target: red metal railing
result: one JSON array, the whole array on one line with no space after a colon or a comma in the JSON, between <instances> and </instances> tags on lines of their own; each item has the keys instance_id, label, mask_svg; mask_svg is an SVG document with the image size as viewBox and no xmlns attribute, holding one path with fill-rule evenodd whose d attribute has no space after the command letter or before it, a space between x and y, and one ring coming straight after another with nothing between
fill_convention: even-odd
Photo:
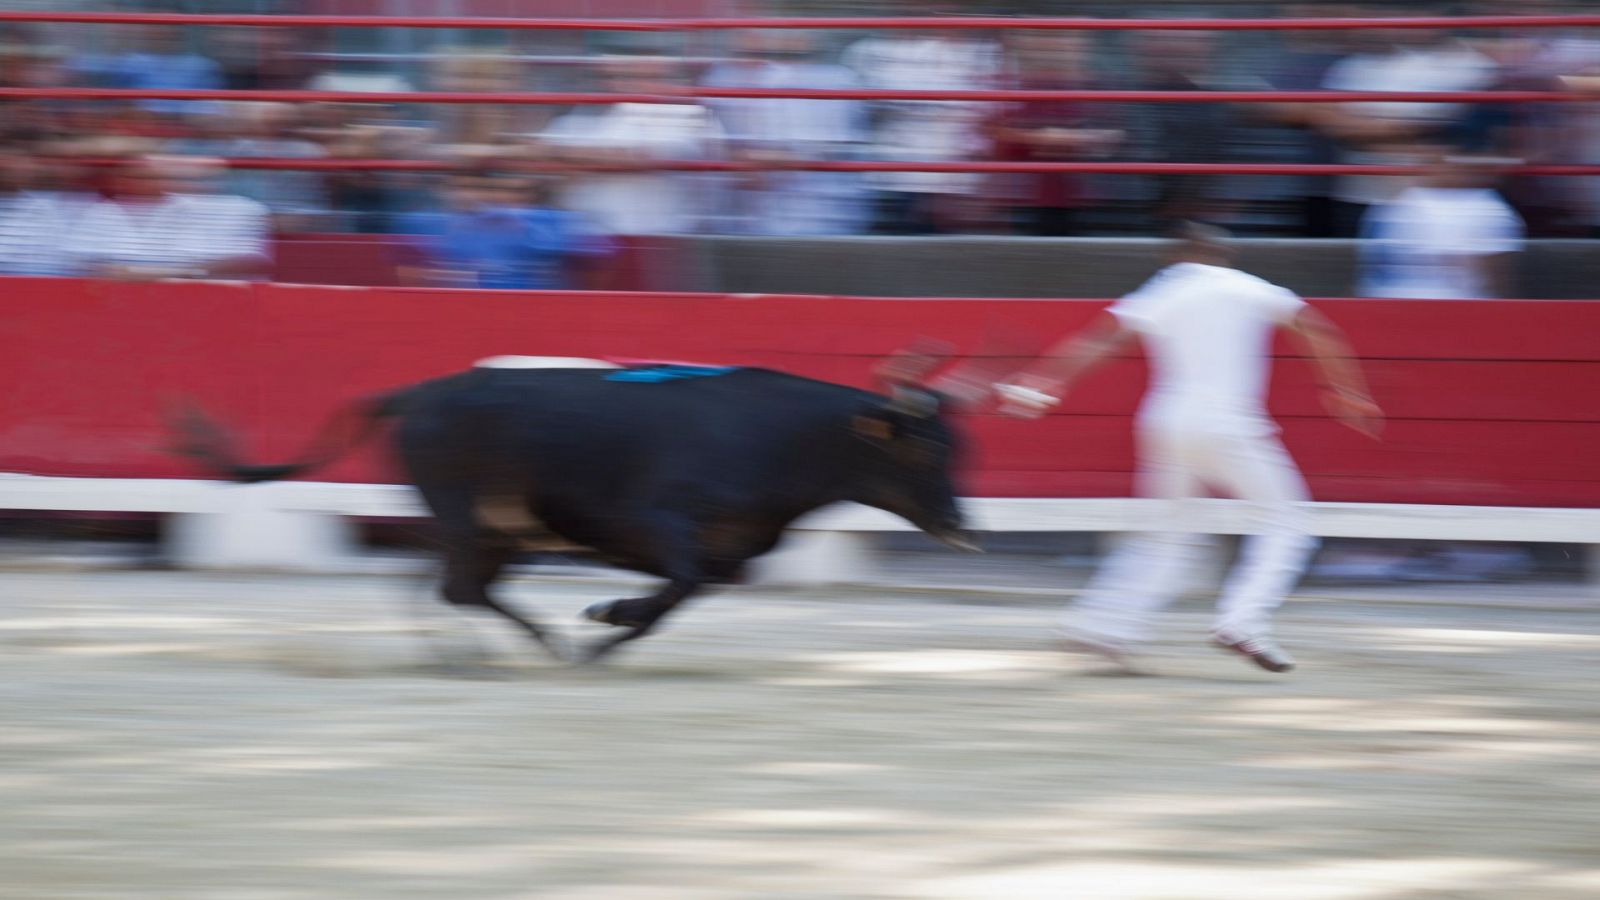
<instances>
[{"instance_id":1,"label":"red metal railing","mask_svg":"<svg viewBox=\"0 0 1600 900\"><path fill-rule=\"evenodd\" d=\"M281 27L383 27L518 30L679 31L757 29L825 29L1002 30L1029 29L1076 30L1210 30L1219 31L1415 29L1600 27L1600 15L1580 14L1567 15L1353 18L1120 19L1068 17L1033 18L988 16L912 17L770 17L623 20L566 18L452 17L150 13L124 12L59 12L39 11L0 11L0 21L30 22Z\"/></svg>"},{"instance_id":2,"label":"red metal railing","mask_svg":"<svg viewBox=\"0 0 1600 900\"><path fill-rule=\"evenodd\" d=\"M1428 168L1420 165L1387 165L1250 163L1071 162L845 161L800 160L764 163L722 160L652 160L643 169L676 171L739 172L774 170L850 172L1018 173L1192 174L1201 175L1423 175ZM234 158L223 161L232 168L259 170L446 172L460 170L464 164L443 160L417 160L330 158ZM495 166L529 172L595 171L641 167L600 164L587 165L539 160L520 160L513 157L495 161ZM1578 165L1508 165L1503 170L1524 175L1565 176L1600 175L1600 164ZM124 161L116 158L79 158L75 163L99 167L115 166Z\"/></svg>"},{"instance_id":3,"label":"red metal railing","mask_svg":"<svg viewBox=\"0 0 1600 900\"><path fill-rule=\"evenodd\" d=\"M855 89L848 90L703 87L694 86L663 93L558 92L503 92L256 90L144 89L84 87L0 87L0 99L241 101L549 105L596 105L618 103L673 103L691 99L783 99L1008 102L1062 100L1086 102L1241 103L1376 102L1569 102L1590 99L1576 93L1559 91L1356 91L1310 90L1279 91L1163 90L901 90Z\"/></svg>"},{"instance_id":4,"label":"red metal railing","mask_svg":"<svg viewBox=\"0 0 1600 900\"><path fill-rule=\"evenodd\" d=\"M1600 27L1600 15L1353 18L1144 19L976 17L856 17L636 19L433 17L31 11L0 11L0 22L285 27L384 27L521 30L681 31L747 29L918 29L1197 30L1218 31ZM686 99L805 99L1005 102L1047 100L1090 102L1239 103L1417 102L1472 103L1569 102L1588 98L1563 91L1450 91L1018 90L837 90L689 87L670 93L537 92L362 92L295 90L184 90L0 87L0 99L254 101L551 105L682 102ZM744 171L758 168L854 172L1198 174L1282 175L1417 174L1420 167L1260 163L845 161L794 161L764 165L727 161L669 161L654 161L649 168L685 171ZM260 169L435 171L453 168L449 162L420 160L238 159L227 161L234 167ZM1586 165L1507 166L1507 171L1533 175L1600 175L1600 166ZM551 171L603 168L529 161L514 162L526 170Z\"/></svg>"}]
</instances>

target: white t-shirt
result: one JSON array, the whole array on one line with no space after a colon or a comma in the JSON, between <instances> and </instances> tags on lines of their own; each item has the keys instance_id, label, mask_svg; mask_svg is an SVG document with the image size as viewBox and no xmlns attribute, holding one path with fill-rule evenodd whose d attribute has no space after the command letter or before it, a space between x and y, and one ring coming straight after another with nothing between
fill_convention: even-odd
<instances>
[{"instance_id":1,"label":"white t-shirt","mask_svg":"<svg viewBox=\"0 0 1600 900\"><path fill-rule=\"evenodd\" d=\"M1108 309L1125 327L1141 335L1151 364L1151 382L1139 414L1140 426L1195 427L1209 430L1258 429L1267 421L1264 403L1270 363L1270 339L1276 326L1291 321L1306 304L1293 292L1236 269L1181 262L1163 269Z\"/></svg>"},{"instance_id":2,"label":"white t-shirt","mask_svg":"<svg viewBox=\"0 0 1600 900\"><path fill-rule=\"evenodd\" d=\"M75 273L73 262L65 247L87 205L75 195L51 192L22 192L0 199L0 274L63 276Z\"/></svg>"},{"instance_id":3,"label":"white t-shirt","mask_svg":"<svg viewBox=\"0 0 1600 900\"><path fill-rule=\"evenodd\" d=\"M875 89L904 90L977 90L996 86L1004 69L1000 48L994 42L945 35L901 35L864 38L847 47L840 62L856 72L865 86ZM893 101L877 104L878 111L872 137L874 155L881 159L948 161L972 158L988 151L990 143L981 130L984 118L995 108L993 103L959 101ZM970 193L982 185L981 176L966 173L886 172L870 174L869 181L885 190L921 193Z\"/></svg>"},{"instance_id":4,"label":"white t-shirt","mask_svg":"<svg viewBox=\"0 0 1600 900\"><path fill-rule=\"evenodd\" d=\"M1485 283L1476 258L1521 250L1524 229L1522 221L1498 193L1490 189L1412 187L1388 203L1370 208L1362 220L1361 273L1360 293L1373 297L1445 299L1486 298L1492 296L1492 285Z\"/></svg>"},{"instance_id":5,"label":"white t-shirt","mask_svg":"<svg viewBox=\"0 0 1600 900\"><path fill-rule=\"evenodd\" d=\"M1400 48L1388 53L1358 54L1342 59L1329 68L1320 86L1330 90L1369 91L1454 91L1481 90L1490 86L1495 76L1495 64L1486 57L1460 44L1447 43L1436 46L1420 48ZM1442 125L1460 117L1464 112L1461 104L1408 102L1367 102L1346 104L1345 108L1364 116ZM1389 199L1406 186L1406 179L1397 176L1344 175L1337 180L1336 197L1347 202L1373 204ZM1406 155L1353 148L1342 153L1342 161L1353 164L1406 164L1418 161Z\"/></svg>"},{"instance_id":6,"label":"white t-shirt","mask_svg":"<svg viewBox=\"0 0 1600 900\"><path fill-rule=\"evenodd\" d=\"M94 204L82 216L68 244L68 252L84 270L103 265L136 265L181 267L202 266L226 259L245 256L268 257L269 210L259 202L232 195L181 195L168 195L155 202L121 202L106 200Z\"/></svg>"},{"instance_id":7,"label":"white t-shirt","mask_svg":"<svg viewBox=\"0 0 1600 900\"><path fill-rule=\"evenodd\" d=\"M695 232L707 211L706 192L713 180L702 173L683 172L627 171L579 173L563 189L562 206L581 213L608 233L628 235ZM570 148L629 149L656 159L710 159L719 155L724 132L715 116L702 106L686 104L619 103L600 110L582 110L559 117L540 137L550 144Z\"/></svg>"}]
</instances>

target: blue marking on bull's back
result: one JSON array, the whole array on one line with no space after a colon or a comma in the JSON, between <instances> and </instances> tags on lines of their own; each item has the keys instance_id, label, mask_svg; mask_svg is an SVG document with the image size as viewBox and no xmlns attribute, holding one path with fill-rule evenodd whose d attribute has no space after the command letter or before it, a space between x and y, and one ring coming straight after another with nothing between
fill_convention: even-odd
<instances>
[{"instance_id":1,"label":"blue marking on bull's back","mask_svg":"<svg viewBox=\"0 0 1600 900\"><path fill-rule=\"evenodd\" d=\"M738 367L725 366L661 365L642 368L626 369L605 376L605 380L623 382L654 383L693 378L718 376L733 371Z\"/></svg>"}]
</instances>

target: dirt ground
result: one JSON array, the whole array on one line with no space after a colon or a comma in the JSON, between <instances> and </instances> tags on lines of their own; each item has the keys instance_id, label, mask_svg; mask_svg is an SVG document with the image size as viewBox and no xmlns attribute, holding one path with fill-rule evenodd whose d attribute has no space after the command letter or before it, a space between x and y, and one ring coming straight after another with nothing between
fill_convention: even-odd
<instances>
[{"instance_id":1,"label":"dirt ground","mask_svg":"<svg viewBox=\"0 0 1600 900\"><path fill-rule=\"evenodd\" d=\"M1600 883L1600 611L1300 601L1284 611L1281 632L1303 667L1288 677L1264 674L1202 645L1203 610L1187 606L1169 619L1144 677L1111 677L1049 648L1055 606L924 594L738 591L699 604L603 669L570 669L538 660L508 630L480 628L506 661L495 678L449 677L427 668L438 647L452 645L416 580L387 577L291 578L139 572L0 574L0 897L17 900L715 900L727 898L903 898L907 900L1342 900L1346 898L1597 898ZM509 596L574 631L576 610L617 590L593 583L520 583Z\"/></svg>"}]
</instances>

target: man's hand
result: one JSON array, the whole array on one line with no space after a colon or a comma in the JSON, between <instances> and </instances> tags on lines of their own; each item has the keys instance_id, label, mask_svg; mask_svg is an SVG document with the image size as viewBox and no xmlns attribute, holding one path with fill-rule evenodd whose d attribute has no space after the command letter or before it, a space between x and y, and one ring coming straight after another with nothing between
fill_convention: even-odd
<instances>
[{"instance_id":1,"label":"man's hand","mask_svg":"<svg viewBox=\"0 0 1600 900\"><path fill-rule=\"evenodd\" d=\"M1323 390L1323 403L1329 414L1348 427L1374 440L1380 440L1384 420L1382 411L1370 396L1346 388L1328 387Z\"/></svg>"}]
</instances>

